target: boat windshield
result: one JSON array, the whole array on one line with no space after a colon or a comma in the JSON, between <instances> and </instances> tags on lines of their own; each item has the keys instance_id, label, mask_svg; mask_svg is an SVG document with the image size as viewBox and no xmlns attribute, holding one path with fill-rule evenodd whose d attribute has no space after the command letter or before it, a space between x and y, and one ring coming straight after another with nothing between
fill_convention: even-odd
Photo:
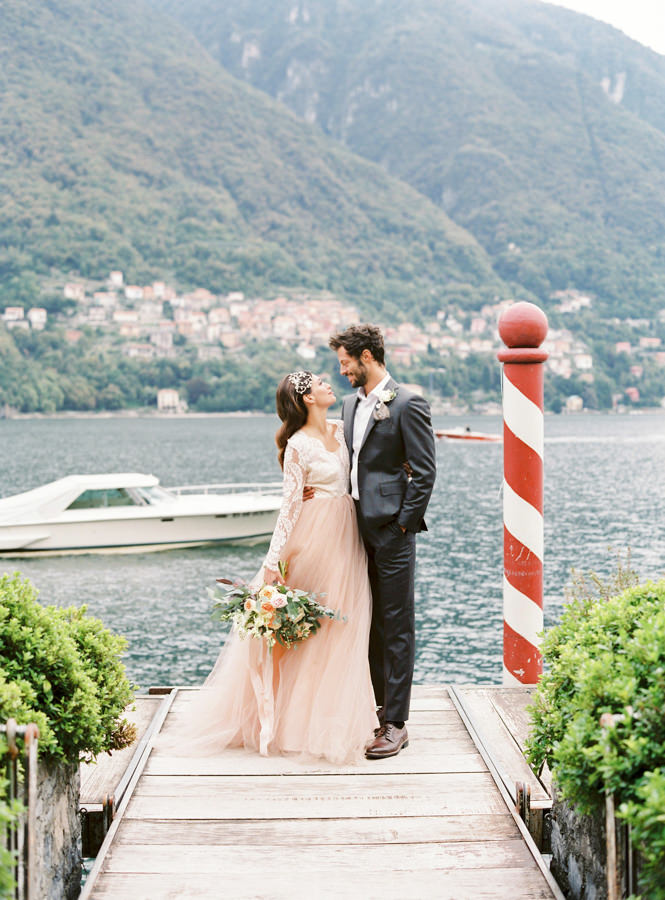
<instances>
[{"instance_id":1,"label":"boat windshield","mask_svg":"<svg viewBox=\"0 0 665 900\"><path fill-rule=\"evenodd\" d=\"M76 498L67 508L70 509L87 509L137 505L135 500L125 488L112 488L110 489L90 489L85 491Z\"/></svg>"},{"instance_id":2,"label":"boat windshield","mask_svg":"<svg viewBox=\"0 0 665 900\"><path fill-rule=\"evenodd\" d=\"M173 502L176 498L172 493L159 486L148 486L146 487L139 487L134 489L136 493L144 503L151 505L164 502Z\"/></svg>"}]
</instances>

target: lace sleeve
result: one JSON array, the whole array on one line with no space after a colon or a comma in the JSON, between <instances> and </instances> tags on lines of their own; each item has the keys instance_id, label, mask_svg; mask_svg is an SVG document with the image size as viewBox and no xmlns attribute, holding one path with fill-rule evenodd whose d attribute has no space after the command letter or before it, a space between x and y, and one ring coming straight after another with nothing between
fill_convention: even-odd
<instances>
[{"instance_id":1,"label":"lace sleeve","mask_svg":"<svg viewBox=\"0 0 665 900\"><path fill-rule=\"evenodd\" d=\"M289 443L286 448L284 459L283 482L283 498L278 518L264 564L266 568L276 570L280 559L280 555L291 534L300 514L303 502L303 489L306 479L306 471L304 463L298 450Z\"/></svg>"}]
</instances>

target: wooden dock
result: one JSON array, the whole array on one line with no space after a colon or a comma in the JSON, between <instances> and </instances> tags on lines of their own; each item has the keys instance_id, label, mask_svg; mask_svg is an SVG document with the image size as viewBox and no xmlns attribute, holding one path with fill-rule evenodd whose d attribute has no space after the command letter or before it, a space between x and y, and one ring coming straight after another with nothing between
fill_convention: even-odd
<instances>
[{"instance_id":1,"label":"wooden dock","mask_svg":"<svg viewBox=\"0 0 665 900\"><path fill-rule=\"evenodd\" d=\"M82 893L80 900L190 898L388 898L541 898L562 897L520 817L465 708L464 691L432 686L414 687L409 748L393 759L366 762L354 767L335 767L322 762L306 764L283 757L266 758L241 750L227 751L214 758L174 758L146 747ZM158 723L166 733L178 729L180 714L190 690L173 691L163 702Z\"/></svg>"},{"instance_id":2,"label":"wooden dock","mask_svg":"<svg viewBox=\"0 0 665 900\"><path fill-rule=\"evenodd\" d=\"M79 801L82 823L82 857L96 856L99 851L115 813L148 746L157 722L156 716L163 701L163 696L138 695L133 706L125 711L125 717L137 728L137 737L133 745L110 755L104 754L94 763L81 763L80 768L81 783Z\"/></svg>"}]
</instances>

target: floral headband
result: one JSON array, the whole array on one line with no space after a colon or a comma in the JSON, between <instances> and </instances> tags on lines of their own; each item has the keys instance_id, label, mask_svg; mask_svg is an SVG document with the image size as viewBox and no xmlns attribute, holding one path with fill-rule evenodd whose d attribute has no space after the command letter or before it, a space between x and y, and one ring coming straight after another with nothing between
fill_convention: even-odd
<instances>
[{"instance_id":1,"label":"floral headband","mask_svg":"<svg viewBox=\"0 0 665 900\"><path fill-rule=\"evenodd\" d=\"M293 386L297 394L305 394L309 392L312 386L313 373L300 370L290 374L288 377L290 382Z\"/></svg>"}]
</instances>

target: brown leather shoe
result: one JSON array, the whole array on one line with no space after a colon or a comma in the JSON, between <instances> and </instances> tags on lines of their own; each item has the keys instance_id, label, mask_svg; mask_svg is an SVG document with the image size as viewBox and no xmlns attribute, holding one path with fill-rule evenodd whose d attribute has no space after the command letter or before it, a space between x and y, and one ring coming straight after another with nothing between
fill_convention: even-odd
<instances>
[{"instance_id":1,"label":"brown leather shoe","mask_svg":"<svg viewBox=\"0 0 665 900\"><path fill-rule=\"evenodd\" d=\"M399 728L392 723L385 723L379 730L378 734L372 742L367 746L365 754L366 758L371 759L382 759L391 757L396 755L404 748L408 746L408 733L406 727Z\"/></svg>"},{"instance_id":2,"label":"brown leather shoe","mask_svg":"<svg viewBox=\"0 0 665 900\"><path fill-rule=\"evenodd\" d=\"M377 716L379 721L379 727L374 729L374 737L377 737L381 728L384 724L384 706L379 706L376 711Z\"/></svg>"}]
</instances>

